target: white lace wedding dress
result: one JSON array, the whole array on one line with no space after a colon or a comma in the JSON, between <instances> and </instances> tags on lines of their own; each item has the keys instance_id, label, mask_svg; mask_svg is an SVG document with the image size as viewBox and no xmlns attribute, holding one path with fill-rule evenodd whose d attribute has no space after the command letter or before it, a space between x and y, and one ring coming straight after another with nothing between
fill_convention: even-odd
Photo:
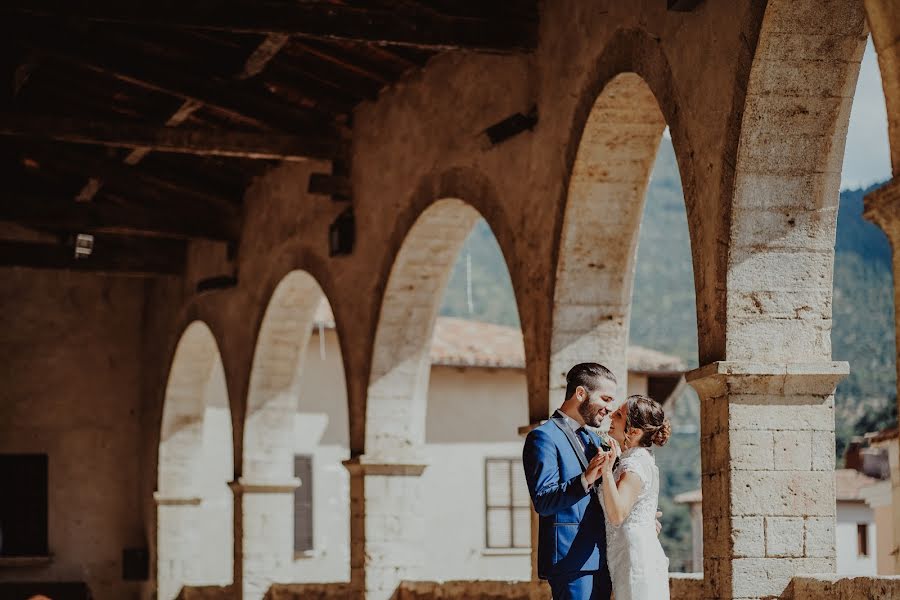
<instances>
[{"instance_id":1,"label":"white lace wedding dress","mask_svg":"<svg viewBox=\"0 0 900 600\"><path fill-rule=\"evenodd\" d=\"M639 476L643 486L631 511L623 523L617 527L606 519L606 530L607 548L606 555L616 600L669 600L668 560L659 542L655 527L659 488L659 473L653 456L647 448L639 447L625 450L613 472L617 481L626 471ZM606 513L602 489L598 495Z\"/></svg>"}]
</instances>

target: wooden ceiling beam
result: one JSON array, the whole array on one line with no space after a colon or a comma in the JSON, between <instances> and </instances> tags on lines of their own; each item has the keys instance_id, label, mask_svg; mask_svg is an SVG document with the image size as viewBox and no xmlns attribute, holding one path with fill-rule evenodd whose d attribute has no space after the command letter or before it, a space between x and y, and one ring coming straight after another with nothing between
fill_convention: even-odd
<instances>
[{"instance_id":1,"label":"wooden ceiling beam","mask_svg":"<svg viewBox=\"0 0 900 600\"><path fill-rule=\"evenodd\" d=\"M5 136L134 149L145 148L153 151L182 154L296 161L302 161L311 158L332 159L344 153L343 142L339 137L289 135L277 133L261 133L219 130L204 130L147 125L128 121L103 121L10 113L0 113L0 136Z\"/></svg>"},{"instance_id":2,"label":"wooden ceiling beam","mask_svg":"<svg viewBox=\"0 0 900 600\"><path fill-rule=\"evenodd\" d=\"M17 193L0 202L0 220L7 221L34 228L62 231L71 231L91 233L109 233L178 239L205 239L229 242L237 241L240 233L239 219L235 216L218 215L207 212L202 214L196 211L192 214L177 213L167 210L150 210L136 206L122 206L38 197Z\"/></svg>"},{"instance_id":3,"label":"wooden ceiling beam","mask_svg":"<svg viewBox=\"0 0 900 600\"><path fill-rule=\"evenodd\" d=\"M158 58L138 54L118 48L113 38L107 38L96 32L79 36L64 27L40 27L35 30L33 22L20 22L14 29L17 42L40 55L47 55L60 62L106 75L138 87L170 95L185 101L194 101L232 116L236 119L253 123L261 128L283 131L307 131L312 127L326 134L333 130L332 125L322 122L321 113L314 114L287 104L262 91L248 87L249 82L233 81L208 74L193 73L161 64Z\"/></svg>"},{"instance_id":4,"label":"wooden ceiling beam","mask_svg":"<svg viewBox=\"0 0 900 600\"><path fill-rule=\"evenodd\" d=\"M45 162L54 169L76 175L101 179L110 188L130 196L137 189L142 197L151 198L158 197L163 205L169 205L175 202L186 202L199 208L205 207L216 209L227 215L236 214L240 198L230 199L221 195L192 187L188 187L156 176L144 170L129 166L111 159L99 158L83 152L74 152L65 148L55 147L51 148L28 145L21 150L24 157L32 159L37 165L37 169L43 169Z\"/></svg>"},{"instance_id":5,"label":"wooden ceiling beam","mask_svg":"<svg viewBox=\"0 0 900 600\"><path fill-rule=\"evenodd\" d=\"M514 18L482 18L446 16L423 10L394 10L362 8L324 2L302 2L284 3L246 0L191 2L168 0L152 3L92 2L78 2L70 0L10 0L5 2L1 14L62 19L78 19L95 22L199 29L268 35L283 34L316 39L335 39L386 45L398 45L435 50L471 50L493 52L516 52L534 50L537 40L537 23Z\"/></svg>"},{"instance_id":6,"label":"wooden ceiling beam","mask_svg":"<svg viewBox=\"0 0 900 600\"><path fill-rule=\"evenodd\" d=\"M288 42L291 37L287 34L278 34L274 33L267 35L261 43L247 59L241 72L237 75L237 79L243 80L251 78L262 72L268 64L280 51Z\"/></svg>"},{"instance_id":7,"label":"wooden ceiling beam","mask_svg":"<svg viewBox=\"0 0 900 600\"><path fill-rule=\"evenodd\" d=\"M90 255L82 258L75 258L74 241L70 240L58 244L39 242L0 240L0 267L19 267L90 272L133 277L154 277L164 275L181 275L184 271L186 259L186 243L182 241L129 238L118 236L94 236L93 247Z\"/></svg>"}]
</instances>

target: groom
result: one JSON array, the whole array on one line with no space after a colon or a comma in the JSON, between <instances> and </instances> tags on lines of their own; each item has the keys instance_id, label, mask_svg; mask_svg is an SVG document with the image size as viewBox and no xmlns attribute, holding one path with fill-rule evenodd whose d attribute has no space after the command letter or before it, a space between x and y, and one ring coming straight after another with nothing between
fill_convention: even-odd
<instances>
[{"instance_id":1,"label":"groom","mask_svg":"<svg viewBox=\"0 0 900 600\"><path fill-rule=\"evenodd\" d=\"M598 363L582 363L573 367L566 376L567 384L565 401L549 420L529 433L526 439L523 454L525 475L535 510L539 515L538 556L538 576L549 581L554 600L610 600L611 585L605 557L606 544L604 515L598 501L592 493L597 479L585 473L590 459L597 454L600 439L583 426L599 427L614 400L617 380L610 370Z\"/></svg>"}]
</instances>

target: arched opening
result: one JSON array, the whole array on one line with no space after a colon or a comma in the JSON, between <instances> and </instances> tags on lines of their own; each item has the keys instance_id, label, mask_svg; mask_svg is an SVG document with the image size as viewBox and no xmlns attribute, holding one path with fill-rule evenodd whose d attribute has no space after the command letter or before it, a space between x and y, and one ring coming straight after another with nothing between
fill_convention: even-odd
<instances>
[{"instance_id":1,"label":"arched opening","mask_svg":"<svg viewBox=\"0 0 900 600\"><path fill-rule=\"evenodd\" d=\"M349 458L348 407L341 349L330 305L317 281L306 271L296 270L283 277L273 293L260 327L251 375L246 416L243 473L239 482L243 564L240 576L245 598L263 598L272 583L347 582L350 576L349 547L349 475L340 463Z\"/></svg>"},{"instance_id":2,"label":"arched opening","mask_svg":"<svg viewBox=\"0 0 900 600\"><path fill-rule=\"evenodd\" d=\"M666 122L651 90L638 74L624 73L610 80L596 100L584 129L570 178L556 274L551 345L549 409L553 409L562 402L566 385L565 374L572 365L587 361L600 362L612 370L619 378L619 396L624 397L627 391L627 353L631 299L636 251L647 182Z\"/></svg>"},{"instance_id":3,"label":"arched opening","mask_svg":"<svg viewBox=\"0 0 900 600\"><path fill-rule=\"evenodd\" d=\"M671 572L702 572L702 519L698 506L690 503L700 486L700 453L699 398L692 388L683 384L683 371L698 366L697 316L691 244L682 186L671 137L667 129L663 134L647 190L638 246L629 333L629 393L647 394L663 403L674 430L667 446L653 450L660 470L659 507L664 516L660 539L669 559ZM659 354L660 358L643 368L634 359L643 347Z\"/></svg>"},{"instance_id":4,"label":"arched opening","mask_svg":"<svg viewBox=\"0 0 900 600\"><path fill-rule=\"evenodd\" d=\"M158 598L167 600L175 598L184 585L226 585L232 582L233 547L233 497L228 485L233 473L231 417L224 371L216 342L209 327L196 320L187 327L177 346L166 386L159 451L157 506L157 572Z\"/></svg>"},{"instance_id":5,"label":"arched opening","mask_svg":"<svg viewBox=\"0 0 900 600\"><path fill-rule=\"evenodd\" d=\"M391 566L403 579L529 579L530 569L530 507L521 466L522 439L516 430L528 419L524 350L514 295L505 261L490 228L476 209L461 199L447 198L436 201L419 216L407 235L394 262L384 296L375 342L366 416L366 460L385 462L417 461L427 467L419 477L395 476L390 484L406 490L393 509L421 533L442 541L426 550L415 546L425 541L406 532L404 540L419 560Z\"/></svg>"},{"instance_id":6,"label":"arched opening","mask_svg":"<svg viewBox=\"0 0 900 600\"><path fill-rule=\"evenodd\" d=\"M696 422L697 398L683 383L683 372L697 364L697 328L694 278L689 229L678 164L665 119L653 91L639 74L627 72L610 79L595 101L583 131L570 179L557 271L552 334L550 407L551 411L564 400L565 374L574 363L597 360L612 369L619 379L619 399L635 393L646 394L664 403L677 428L671 443L678 448L655 451L661 470L660 505L666 515L661 537L673 571L701 570L692 564L690 555L691 523L686 507L673 505L673 496L699 486L699 434Z\"/></svg>"}]
</instances>

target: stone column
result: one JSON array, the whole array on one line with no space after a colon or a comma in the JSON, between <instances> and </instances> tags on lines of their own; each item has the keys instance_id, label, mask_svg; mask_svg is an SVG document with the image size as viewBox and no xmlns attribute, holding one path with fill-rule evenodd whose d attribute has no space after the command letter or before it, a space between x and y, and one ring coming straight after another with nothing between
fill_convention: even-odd
<instances>
[{"instance_id":1,"label":"stone column","mask_svg":"<svg viewBox=\"0 0 900 600\"><path fill-rule=\"evenodd\" d=\"M894 284L895 336L897 351L897 359L898 386L900 386L900 327L900 278L900 209L900 177L894 177L891 181L866 196L864 216L877 225L885 232L892 246ZM900 540L900 481L894 477L895 470L892 464L892 480L894 515L893 521L895 542ZM894 568L900 573L900 553L894 553ZM900 448L894 448L891 452L892 456L897 455ZM895 447L900 443L900 439L896 439L891 442ZM900 387L898 387L897 400L900 404Z\"/></svg>"},{"instance_id":2,"label":"stone column","mask_svg":"<svg viewBox=\"0 0 900 600\"><path fill-rule=\"evenodd\" d=\"M302 483L299 479L293 478L283 482L254 482L241 478L228 484L234 494L235 535L234 586L241 600L262 600L272 583L288 578L288 570L293 563L294 507L294 492Z\"/></svg>"},{"instance_id":3,"label":"stone column","mask_svg":"<svg viewBox=\"0 0 900 600\"><path fill-rule=\"evenodd\" d=\"M162 600L172 600L177 597L181 589L193 574L193 570L196 566L196 554L199 550L198 545L196 522L202 501L200 497L187 496L169 497L156 492L153 497L157 507L157 545L156 549L157 561L157 599Z\"/></svg>"},{"instance_id":4,"label":"stone column","mask_svg":"<svg viewBox=\"0 0 900 600\"><path fill-rule=\"evenodd\" d=\"M343 462L350 474L351 540L351 586L356 597L368 600L387 600L392 597L401 581L417 578L423 564L426 551L423 494L420 476L427 466L419 462L390 462L361 456Z\"/></svg>"},{"instance_id":5,"label":"stone column","mask_svg":"<svg viewBox=\"0 0 900 600\"><path fill-rule=\"evenodd\" d=\"M713 363L689 373L688 380L701 397L701 445L703 508L704 597L731 600L781 596L794 575L805 573L832 573L835 569L834 412L832 399L836 385L848 372L847 362L772 364L731 361Z\"/></svg>"}]
</instances>

